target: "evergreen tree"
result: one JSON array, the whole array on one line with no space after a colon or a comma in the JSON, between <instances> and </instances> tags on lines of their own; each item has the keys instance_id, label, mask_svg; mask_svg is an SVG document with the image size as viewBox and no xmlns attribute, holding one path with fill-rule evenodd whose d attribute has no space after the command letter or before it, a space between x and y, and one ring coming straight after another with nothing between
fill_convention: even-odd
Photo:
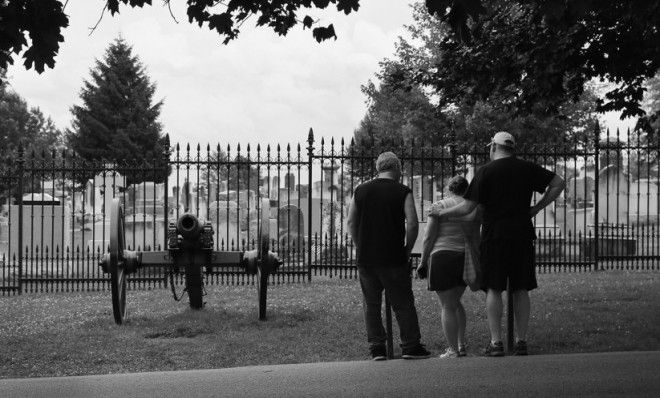
<instances>
[{"instance_id":1,"label":"evergreen tree","mask_svg":"<svg viewBox=\"0 0 660 398\"><path fill-rule=\"evenodd\" d=\"M92 163L109 162L117 164L155 160L161 160L165 149L166 139L162 134L162 127L158 120L163 100L154 103L153 98L156 88L147 75L146 70L137 57L132 54L132 49L122 38L118 38L109 46L102 61L97 60L95 68L91 70L91 79L85 82L80 96L82 104L71 107L73 131L68 132L68 141L72 149L83 159ZM154 173L130 173L127 177L130 183L136 183L146 180L155 180L160 183L168 175L165 171L154 176Z\"/></svg>"}]
</instances>

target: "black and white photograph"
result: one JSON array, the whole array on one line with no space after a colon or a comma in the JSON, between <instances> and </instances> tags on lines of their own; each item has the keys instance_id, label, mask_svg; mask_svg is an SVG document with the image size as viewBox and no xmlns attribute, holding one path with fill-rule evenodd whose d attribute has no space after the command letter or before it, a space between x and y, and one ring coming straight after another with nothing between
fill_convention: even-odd
<instances>
[{"instance_id":1,"label":"black and white photograph","mask_svg":"<svg viewBox=\"0 0 660 398\"><path fill-rule=\"evenodd\" d=\"M660 0L0 0L0 397L100 397L660 397Z\"/></svg>"}]
</instances>

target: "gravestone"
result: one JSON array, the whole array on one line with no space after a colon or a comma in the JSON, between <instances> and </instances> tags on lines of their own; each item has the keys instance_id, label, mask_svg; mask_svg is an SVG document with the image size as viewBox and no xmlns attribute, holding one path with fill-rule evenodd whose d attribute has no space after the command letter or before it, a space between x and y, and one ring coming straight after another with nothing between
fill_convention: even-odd
<instances>
[{"instance_id":1,"label":"gravestone","mask_svg":"<svg viewBox=\"0 0 660 398\"><path fill-rule=\"evenodd\" d=\"M629 194L629 211L630 221L636 224L639 219L639 223L656 222L658 214L660 214L659 188L657 180L653 179L640 179L631 183Z\"/></svg>"},{"instance_id":2,"label":"gravestone","mask_svg":"<svg viewBox=\"0 0 660 398\"><path fill-rule=\"evenodd\" d=\"M608 165L599 172L598 191L598 199L599 203L598 210L598 223L619 223L627 221L628 217L628 178L618 166L614 165Z\"/></svg>"},{"instance_id":3,"label":"gravestone","mask_svg":"<svg viewBox=\"0 0 660 398\"><path fill-rule=\"evenodd\" d=\"M304 215L301 209L295 205L289 204L279 208L278 212L278 237L280 246L290 249L300 250L305 232L304 225Z\"/></svg>"},{"instance_id":4,"label":"gravestone","mask_svg":"<svg viewBox=\"0 0 660 398\"><path fill-rule=\"evenodd\" d=\"M46 194L38 193L30 193L23 196L22 200L23 214L22 232L23 244L22 251L27 247L30 253L38 249L40 254L47 249L51 254L59 247L60 253L70 245L71 231L71 212L68 206L59 199ZM18 241L19 231L19 205L11 205L10 231L12 238L9 252L9 256L19 255Z\"/></svg>"}]
</instances>

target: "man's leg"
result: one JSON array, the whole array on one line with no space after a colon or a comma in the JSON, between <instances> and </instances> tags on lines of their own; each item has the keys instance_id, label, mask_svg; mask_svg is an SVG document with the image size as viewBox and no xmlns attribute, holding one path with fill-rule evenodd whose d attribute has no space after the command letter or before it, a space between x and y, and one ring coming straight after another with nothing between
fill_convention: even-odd
<instances>
[{"instance_id":1,"label":"man's leg","mask_svg":"<svg viewBox=\"0 0 660 398\"><path fill-rule=\"evenodd\" d=\"M513 250L514 255L514 269L512 273L513 307L516 338L516 342L514 348L514 355L528 355L526 340L529 322L531 305L530 303L529 290L537 288L536 272L534 259L534 246L532 241L517 241L515 250Z\"/></svg>"},{"instance_id":2,"label":"man's leg","mask_svg":"<svg viewBox=\"0 0 660 398\"><path fill-rule=\"evenodd\" d=\"M488 289L486 302L486 306L488 322L492 343L502 341L501 332L501 320L503 312L503 304L501 294L503 292L493 289Z\"/></svg>"},{"instance_id":3,"label":"man's leg","mask_svg":"<svg viewBox=\"0 0 660 398\"><path fill-rule=\"evenodd\" d=\"M358 267L358 270L363 297L363 310L368 340L371 348L385 344L386 338L386 334L382 322L382 298L383 286L375 270L370 268Z\"/></svg>"},{"instance_id":4,"label":"man's leg","mask_svg":"<svg viewBox=\"0 0 660 398\"><path fill-rule=\"evenodd\" d=\"M383 282L397 320L400 329L401 345L404 350L415 347L419 345L421 337L412 289L412 282L409 269L406 266L383 268Z\"/></svg>"},{"instance_id":5,"label":"man's leg","mask_svg":"<svg viewBox=\"0 0 660 398\"><path fill-rule=\"evenodd\" d=\"M516 340L526 341L526 337L529 321L530 311L531 305L528 291L525 289L520 290L513 291L514 316L516 335Z\"/></svg>"}]
</instances>

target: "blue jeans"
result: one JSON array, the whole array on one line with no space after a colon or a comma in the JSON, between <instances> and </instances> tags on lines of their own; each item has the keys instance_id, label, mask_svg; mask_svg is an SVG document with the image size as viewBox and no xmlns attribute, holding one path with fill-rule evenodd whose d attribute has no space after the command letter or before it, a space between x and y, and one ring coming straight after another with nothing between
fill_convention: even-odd
<instances>
[{"instance_id":1,"label":"blue jeans","mask_svg":"<svg viewBox=\"0 0 660 398\"><path fill-rule=\"evenodd\" d=\"M371 347L386 344L386 334L382 321L382 293L384 289L393 308L400 331L401 345L403 349L413 348L418 345L421 337L412 289L412 283L410 269L405 265L395 267L358 267L359 277L363 295L363 308L368 340Z\"/></svg>"}]
</instances>

